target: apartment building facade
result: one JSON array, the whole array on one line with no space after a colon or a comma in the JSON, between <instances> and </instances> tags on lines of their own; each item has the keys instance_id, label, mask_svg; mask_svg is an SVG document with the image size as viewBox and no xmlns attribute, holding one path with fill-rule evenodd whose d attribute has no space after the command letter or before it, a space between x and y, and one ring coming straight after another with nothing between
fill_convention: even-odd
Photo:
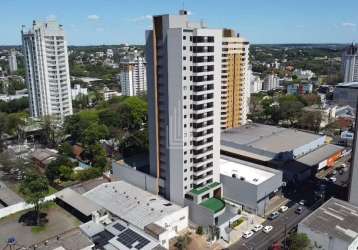
<instances>
[{"instance_id":1,"label":"apartment building facade","mask_svg":"<svg viewBox=\"0 0 358 250\"><path fill-rule=\"evenodd\" d=\"M147 89L146 63L145 58L142 57L135 53L125 57L121 59L120 64L120 81L121 85L122 95L127 96L137 96L146 93Z\"/></svg>"},{"instance_id":2,"label":"apartment building facade","mask_svg":"<svg viewBox=\"0 0 358 250\"><path fill-rule=\"evenodd\" d=\"M29 31L22 30L22 43L26 69L26 81L29 92L29 102L31 117L51 116L60 121L64 121L65 117L72 114L72 109L71 92L69 71L68 60L67 43L63 27L55 21L41 22L34 21L32 27Z\"/></svg>"},{"instance_id":3,"label":"apartment building facade","mask_svg":"<svg viewBox=\"0 0 358 250\"><path fill-rule=\"evenodd\" d=\"M219 180L219 169L220 151L218 146L220 142L220 122L222 35L222 29L208 29L203 22L199 23L188 22L187 11L180 11L180 15L162 15L153 17L153 30L146 31L146 57L147 63L149 130L150 154L150 173L158 179L158 192L167 198L179 204L184 204L184 195L191 190Z\"/></svg>"},{"instance_id":4,"label":"apartment building facade","mask_svg":"<svg viewBox=\"0 0 358 250\"><path fill-rule=\"evenodd\" d=\"M358 46L352 43L351 45L344 50L342 57L342 72L344 79L344 83L351 82L358 82Z\"/></svg>"},{"instance_id":5,"label":"apartment building facade","mask_svg":"<svg viewBox=\"0 0 358 250\"><path fill-rule=\"evenodd\" d=\"M239 37L234 30L228 29L223 29L222 52L222 74L221 97L221 129L237 127L246 123L249 106L250 85L249 72L249 42L243 38Z\"/></svg>"}]
</instances>

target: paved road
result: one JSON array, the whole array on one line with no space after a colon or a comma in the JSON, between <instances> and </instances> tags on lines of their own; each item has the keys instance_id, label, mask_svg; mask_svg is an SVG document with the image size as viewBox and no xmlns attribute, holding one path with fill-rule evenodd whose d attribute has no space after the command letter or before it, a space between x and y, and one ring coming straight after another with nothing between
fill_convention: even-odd
<instances>
[{"instance_id":1,"label":"paved road","mask_svg":"<svg viewBox=\"0 0 358 250\"><path fill-rule=\"evenodd\" d=\"M301 220L312 212L306 206L301 214L296 214L295 211L299 205L295 203L289 209L289 210L282 214L277 218L273 221L267 220L263 225L273 225L273 230L267 234L262 231L255 233L251 238L247 239L242 239L236 243L229 247L229 249L234 250L265 250L274 243L278 241L283 239L285 234L285 229L287 233L288 232L298 225Z\"/></svg>"}]
</instances>

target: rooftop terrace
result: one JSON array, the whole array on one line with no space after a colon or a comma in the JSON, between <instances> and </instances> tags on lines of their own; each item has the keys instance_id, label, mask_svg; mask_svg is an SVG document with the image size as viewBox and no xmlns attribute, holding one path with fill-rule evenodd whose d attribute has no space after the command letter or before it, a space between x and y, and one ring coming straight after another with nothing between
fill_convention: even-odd
<instances>
[{"instance_id":1,"label":"rooftop terrace","mask_svg":"<svg viewBox=\"0 0 358 250\"><path fill-rule=\"evenodd\" d=\"M206 200L199 204L202 206L208 209L214 213L216 213L222 210L225 206L225 202L220 199L216 198L213 197Z\"/></svg>"}]
</instances>

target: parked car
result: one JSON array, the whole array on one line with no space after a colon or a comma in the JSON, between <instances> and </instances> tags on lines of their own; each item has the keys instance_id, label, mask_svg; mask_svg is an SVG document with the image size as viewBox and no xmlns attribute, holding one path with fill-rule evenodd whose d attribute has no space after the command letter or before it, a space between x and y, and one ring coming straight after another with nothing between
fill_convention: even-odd
<instances>
[{"instance_id":1,"label":"parked car","mask_svg":"<svg viewBox=\"0 0 358 250\"><path fill-rule=\"evenodd\" d=\"M297 214L301 214L303 211L303 207L300 206L296 208L295 213Z\"/></svg>"},{"instance_id":2,"label":"parked car","mask_svg":"<svg viewBox=\"0 0 358 250\"><path fill-rule=\"evenodd\" d=\"M255 225L253 229L253 231L257 232L263 229L263 226L260 224L256 225Z\"/></svg>"},{"instance_id":3,"label":"parked car","mask_svg":"<svg viewBox=\"0 0 358 250\"><path fill-rule=\"evenodd\" d=\"M335 171L334 169L332 172L332 175L336 175L337 173L336 169Z\"/></svg>"},{"instance_id":4,"label":"parked car","mask_svg":"<svg viewBox=\"0 0 358 250\"><path fill-rule=\"evenodd\" d=\"M337 181L337 178L335 177L330 177L329 180L334 183L335 182Z\"/></svg>"},{"instance_id":5,"label":"parked car","mask_svg":"<svg viewBox=\"0 0 358 250\"><path fill-rule=\"evenodd\" d=\"M273 226L269 225L267 226L265 226L263 230L265 233L269 233L273 228Z\"/></svg>"},{"instance_id":6,"label":"parked car","mask_svg":"<svg viewBox=\"0 0 358 250\"><path fill-rule=\"evenodd\" d=\"M244 238L246 239L251 237L253 234L253 232L251 231L246 231L248 232L244 232L243 237Z\"/></svg>"},{"instance_id":7,"label":"parked car","mask_svg":"<svg viewBox=\"0 0 358 250\"><path fill-rule=\"evenodd\" d=\"M268 218L271 220L272 220L276 219L279 215L280 214L276 211L274 212L272 212Z\"/></svg>"},{"instance_id":8,"label":"parked car","mask_svg":"<svg viewBox=\"0 0 358 250\"><path fill-rule=\"evenodd\" d=\"M288 209L288 207L286 206L281 206L279 210L282 214L283 213L287 211Z\"/></svg>"},{"instance_id":9,"label":"parked car","mask_svg":"<svg viewBox=\"0 0 358 250\"><path fill-rule=\"evenodd\" d=\"M342 169L341 169L337 172L341 175L345 174L344 173L344 170Z\"/></svg>"},{"instance_id":10,"label":"parked car","mask_svg":"<svg viewBox=\"0 0 358 250\"><path fill-rule=\"evenodd\" d=\"M343 163L339 166L342 168L346 168L348 166L344 163Z\"/></svg>"},{"instance_id":11,"label":"parked car","mask_svg":"<svg viewBox=\"0 0 358 250\"><path fill-rule=\"evenodd\" d=\"M299 203L299 205L304 206L306 202L305 200L301 200Z\"/></svg>"}]
</instances>

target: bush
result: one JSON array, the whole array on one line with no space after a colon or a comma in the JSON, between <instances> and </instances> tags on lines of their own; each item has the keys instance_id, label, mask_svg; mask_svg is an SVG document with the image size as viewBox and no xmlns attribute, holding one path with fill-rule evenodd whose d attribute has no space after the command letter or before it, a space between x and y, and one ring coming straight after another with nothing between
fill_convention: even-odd
<instances>
[{"instance_id":1,"label":"bush","mask_svg":"<svg viewBox=\"0 0 358 250\"><path fill-rule=\"evenodd\" d=\"M93 179L102 175L102 171L100 169L92 167L88 169L80 171L75 175L75 179L81 181L85 181L91 179Z\"/></svg>"},{"instance_id":2,"label":"bush","mask_svg":"<svg viewBox=\"0 0 358 250\"><path fill-rule=\"evenodd\" d=\"M203 227L202 226L198 226L198 227L196 231L196 232L198 235L202 235L203 233Z\"/></svg>"},{"instance_id":3,"label":"bush","mask_svg":"<svg viewBox=\"0 0 358 250\"><path fill-rule=\"evenodd\" d=\"M231 224L231 228L234 228L238 226L239 225L244 222L244 219L241 218L235 221Z\"/></svg>"}]
</instances>

